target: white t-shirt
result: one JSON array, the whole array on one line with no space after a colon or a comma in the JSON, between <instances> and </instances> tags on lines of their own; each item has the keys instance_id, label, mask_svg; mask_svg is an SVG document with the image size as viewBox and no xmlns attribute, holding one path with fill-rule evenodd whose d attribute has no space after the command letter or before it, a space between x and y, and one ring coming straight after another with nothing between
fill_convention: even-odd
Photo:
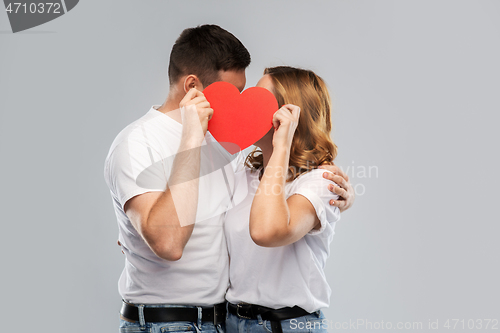
<instances>
[{"instance_id":1,"label":"white t-shirt","mask_svg":"<svg viewBox=\"0 0 500 333\"><path fill-rule=\"evenodd\" d=\"M247 168L245 174L248 191L247 197L227 214L224 228L227 240L230 258L230 286L226 295L228 301L235 304L242 302L275 308L299 306L309 312L313 312L329 305L331 290L327 282L324 272L326 260L329 255L329 245L333 239L335 223L340 219L339 208L329 205L329 200L337 198L326 187L331 182L321 176L326 170L316 169L301 175L292 182L286 182L285 191L286 198L294 194L301 194L311 202L321 223L320 230L312 230L302 238L294 243L280 247L260 247L253 242L249 233L249 220L251 205L259 183L258 172L252 172ZM245 183L245 179L238 177L237 184Z\"/></svg>"},{"instance_id":2,"label":"white t-shirt","mask_svg":"<svg viewBox=\"0 0 500 333\"><path fill-rule=\"evenodd\" d=\"M241 162L241 155L236 159L223 149L208 132L202 145L201 156L198 206L195 225L191 236L184 249L182 258L177 261L164 260L154 254L133 226L124 211L123 206L130 198L146 192L165 190L174 157L179 147L182 128L181 124L156 109L155 104L145 115L122 130L112 144L105 162L105 179L110 190L119 228L119 240L125 253L125 266L118 283L120 296L128 302L143 304L188 304L204 306L223 302L228 283L228 257L226 241L223 231L223 221L227 209L232 207L231 198L234 188L234 165Z\"/></svg>"}]
</instances>

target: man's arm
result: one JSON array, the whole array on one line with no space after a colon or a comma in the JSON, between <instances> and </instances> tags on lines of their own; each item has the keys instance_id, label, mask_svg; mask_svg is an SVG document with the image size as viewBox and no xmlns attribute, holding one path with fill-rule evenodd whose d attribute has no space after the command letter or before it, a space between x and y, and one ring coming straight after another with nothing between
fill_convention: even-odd
<instances>
[{"instance_id":1,"label":"man's arm","mask_svg":"<svg viewBox=\"0 0 500 333\"><path fill-rule=\"evenodd\" d=\"M355 198L355 194L354 190L352 186L349 182L349 178L340 168L333 164L334 165L322 165L317 168L329 170L333 173L325 172L323 175L323 177L336 183L339 186L328 185L328 189L332 192L340 197L339 200L330 200L330 205L338 207L341 212L342 212L348 209L353 205Z\"/></svg>"},{"instance_id":2,"label":"man's arm","mask_svg":"<svg viewBox=\"0 0 500 333\"><path fill-rule=\"evenodd\" d=\"M179 260L182 256L184 248L192 233L195 221L198 201L198 187L200 167L200 149L208 124L213 112L203 94L195 89L191 89L185 96L180 105L183 110L183 128L180 147L174 159L171 172L164 192L149 192L133 197L125 203L124 210L133 225L151 249L158 257L172 261Z\"/></svg>"}]
</instances>

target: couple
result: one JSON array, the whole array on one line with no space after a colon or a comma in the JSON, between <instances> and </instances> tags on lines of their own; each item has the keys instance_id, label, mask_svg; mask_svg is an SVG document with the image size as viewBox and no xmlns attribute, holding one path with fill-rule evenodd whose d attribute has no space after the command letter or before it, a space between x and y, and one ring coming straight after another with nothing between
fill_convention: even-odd
<instances>
[{"instance_id":1,"label":"couple","mask_svg":"<svg viewBox=\"0 0 500 333\"><path fill-rule=\"evenodd\" d=\"M119 281L119 291L123 301L120 317L120 332L231 332L251 330L263 332L300 331L319 322L324 318L320 309L329 305L330 290L323 271L335 225L342 211L351 206L354 199L352 187L345 176L332 162L336 155L336 147L330 139L330 99L324 82L312 72L288 67L268 68L257 85L272 91L281 108L273 115L273 128L255 144L261 149L234 160L206 130L213 111L201 91L214 81L227 81L243 91L246 83L245 70L250 62L250 54L235 36L214 24L184 30L172 48L169 67L170 90L164 105L152 107L145 115L122 130L112 144L105 163L105 180L110 190L119 228L119 242L126 257L125 266ZM221 163L227 167L217 171L206 166Z\"/></svg>"}]
</instances>

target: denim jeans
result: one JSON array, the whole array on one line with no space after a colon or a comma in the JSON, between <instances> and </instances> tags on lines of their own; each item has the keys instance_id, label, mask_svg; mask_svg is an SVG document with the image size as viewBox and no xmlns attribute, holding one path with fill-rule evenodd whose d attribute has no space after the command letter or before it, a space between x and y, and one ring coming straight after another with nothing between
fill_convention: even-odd
<instances>
[{"instance_id":1,"label":"denim jeans","mask_svg":"<svg viewBox=\"0 0 500 333\"><path fill-rule=\"evenodd\" d=\"M283 333L327 333L327 324L326 319L322 311L318 311L317 313L307 315L291 319L281 321ZM257 319L244 319L230 313L228 313L226 317L226 329L227 333L272 333L271 322L267 320Z\"/></svg>"},{"instance_id":2,"label":"denim jeans","mask_svg":"<svg viewBox=\"0 0 500 333\"><path fill-rule=\"evenodd\" d=\"M143 322L142 326L140 321L131 322L127 320L123 320L120 316L119 322L120 320L119 331L121 333L182 333L186 332L201 333L225 333L225 326L224 321L216 326L211 322L201 322L199 319L198 322L179 321L173 322ZM196 308L195 306L177 305L151 304L146 304L143 308L150 307L187 307ZM137 303L136 306L140 306Z\"/></svg>"}]
</instances>

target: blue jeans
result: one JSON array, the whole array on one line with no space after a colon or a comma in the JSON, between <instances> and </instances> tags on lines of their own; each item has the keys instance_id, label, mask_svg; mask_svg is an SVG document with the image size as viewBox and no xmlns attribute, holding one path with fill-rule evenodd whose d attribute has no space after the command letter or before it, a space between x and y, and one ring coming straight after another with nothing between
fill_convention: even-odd
<instances>
[{"instance_id":1,"label":"blue jeans","mask_svg":"<svg viewBox=\"0 0 500 333\"><path fill-rule=\"evenodd\" d=\"M321 310L317 313L311 314L291 319L281 321L283 333L327 333L327 325L326 318ZM226 329L227 333L271 333L272 330L270 321L260 319L244 319L230 313L228 313L226 317Z\"/></svg>"},{"instance_id":2,"label":"blue jeans","mask_svg":"<svg viewBox=\"0 0 500 333\"><path fill-rule=\"evenodd\" d=\"M211 322L201 322L200 320L197 322L180 321L174 322L149 322L131 321L125 320L120 317L119 333L181 333L185 332L202 333L225 333L225 324L223 323L215 325ZM177 305L151 304L147 304L143 307L187 307L196 308L195 306ZM137 303L136 306L140 306Z\"/></svg>"}]
</instances>

